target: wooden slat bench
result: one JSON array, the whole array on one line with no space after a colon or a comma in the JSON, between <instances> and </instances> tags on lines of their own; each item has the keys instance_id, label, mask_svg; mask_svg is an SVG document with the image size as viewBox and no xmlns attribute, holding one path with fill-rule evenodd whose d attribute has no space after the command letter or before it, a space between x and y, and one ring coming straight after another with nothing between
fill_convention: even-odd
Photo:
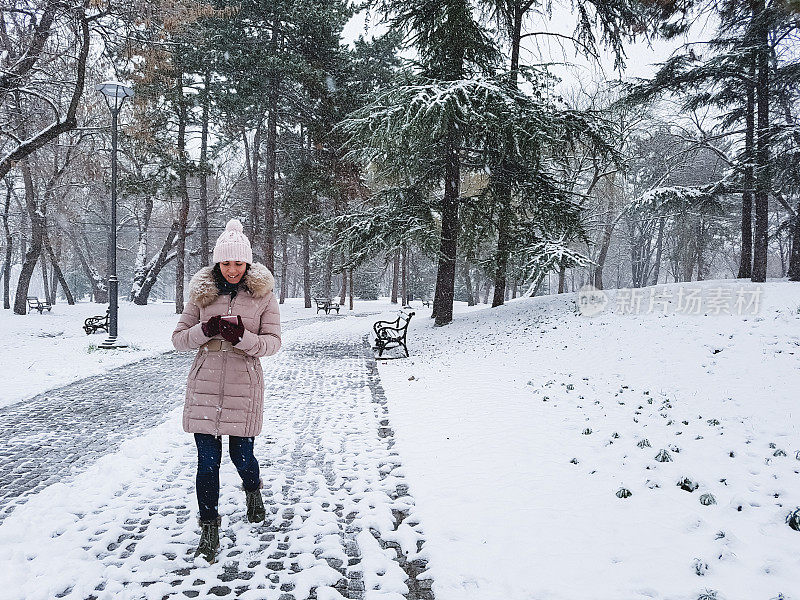
<instances>
[{"instance_id":1,"label":"wooden slat bench","mask_svg":"<svg viewBox=\"0 0 800 600\"><path fill-rule=\"evenodd\" d=\"M329 298L313 298L316 305L317 311L317 315L320 310L324 310L326 315L329 314L330 311L335 310L338 315L341 305Z\"/></svg>"},{"instance_id":2,"label":"wooden slat bench","mask_svg":"<svg viewBox=\"0 0 800 600\"><path fill-rule=\"evenodd\" d=\"M38 310L41 315L45 309L46 310L51 311L52 305L46 300L43 301L34 296L27 296L27 303L30 310Z\"/></svg>"}]
</instances>

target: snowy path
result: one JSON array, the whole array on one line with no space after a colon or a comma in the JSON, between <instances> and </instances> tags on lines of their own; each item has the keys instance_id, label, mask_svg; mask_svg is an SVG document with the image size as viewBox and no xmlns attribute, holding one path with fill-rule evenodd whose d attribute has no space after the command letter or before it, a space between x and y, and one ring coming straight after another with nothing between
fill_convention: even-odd
<instances>
[{"instance_id":1,"label":"snowy path","mask_svg":"<svg viewBox=\"0 0 800 600\"><path fill-rule=\"evenodd\" d=\"M111 371L108 375L88 378L0 410L0 459L6 467L0 475L0 523L20 504L26 501L29 496L58 481L65 481L85 469L99 458L114 451L120 441L137 435L163 422L165 414L179 402L184 384L175 374L188 369L192 361L192 356L173 352Z\"/></svg>"},{"instance_id":2,"label":"snowy path","mask_svg":"<svg viewBox=\"0 0 800 600\"><path fill-rule=\"evenodd\" d=\"M286 333L282 353L264 361L266 388L264 431L255 444L261 466L269 515L264 525L249 525L244 518L244 497L236 472L225 454L221 475L222 552L218 563L210 566L192 555L199 533L194 496L195 452L191 437L180 430L181 399L190 356L171 354L142 362L109 375L86 380L0 413L3 433L10 487L4 482L5 521L0 526L0 590L10 598L196 598L217 597L289 600L346 598L431 599L430 580L415 577L425 569L421 533L394 446L383 393L372 356L361 337L370 320L346 318L294 324L295 330ZM65 466L77 457L71 478L63 478ZM11 496L27 501L8 511ZM123 380L128 393L111 391ZM131 440L118 444L122 431ZM51 448L46 456L37 445Z\"/></svg>"},{"instance_id":3,"label":"snowy path","mask_svg":"<svg viewBox=\"0 0 800 600\"><path fill-rule=\"evenodd\" d=\"M0 409L0 459L7 468L0 474L0 525L15 507L26 501L29 496L56 482L64 482L84 470L102 456L115 452L122 441L135 437L164 421L165 415L182 402L185 380L176 374L187 373L194 354L169 352L165 354L116 369L105 375L91 377L44 393L31 399ZM283 325L286 331L307 324L308 320L297 320Z\"/></svg>"}]
</instances>

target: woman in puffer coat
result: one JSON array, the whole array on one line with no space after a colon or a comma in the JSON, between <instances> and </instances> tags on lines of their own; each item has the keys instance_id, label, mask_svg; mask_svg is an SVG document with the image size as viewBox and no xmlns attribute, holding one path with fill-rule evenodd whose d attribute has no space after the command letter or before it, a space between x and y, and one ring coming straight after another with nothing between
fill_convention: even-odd
<instances>
[{"instance_id":1,"label":"woman in puffer coat","mask_svg":"<svg viewBox=\"0 0 800 600\"><path fill-rule=\"evenodd\" d=\"M281 348L280 317L277 299L273 294L274 280L272 273L263 265L253 262L251 246L239 221L232 218L216 243L213 255L214 267L204 267L195 274L189 285L189 300L171 337L176 350L199 350L189 373L183 419L183 430L194 434L198 452L196 487L202 533L195 557L202 554L209 562L214 562L218 551L220 518L218 513L219 479L223 435L228 435L230 456L241 478L246 495L247 517L250 522L262 522L265 517L258 463L253 454L254 439L262 430L264 379L259 357L273 355Z\"/></svg>"}]
</instances>

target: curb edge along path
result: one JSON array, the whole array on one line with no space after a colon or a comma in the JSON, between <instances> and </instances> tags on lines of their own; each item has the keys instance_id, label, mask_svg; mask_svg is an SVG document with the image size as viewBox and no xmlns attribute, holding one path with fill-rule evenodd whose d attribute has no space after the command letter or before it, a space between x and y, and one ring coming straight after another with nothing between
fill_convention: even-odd
<instances>
[{"instance_id":1,"label":"curb edge along path","mask_svg":"<svg viewBox=\"0 0 800 600\"><path fill-rule=\"evenodd\" d=\"M320 331L303 331L289 339L275 361L265 361L265 380L274 382L265 395L265 434L257 439L257 455L262 465L267 522L252 526L244 520L244 500L235 471L226 456L221 471L220 512L223 516L220 562L210 566L192 555L200 531L195 522L194 497L195 448L188 436L175 436L180 410L172 410L167 421L142 439L156 448L120 479L119 489L88 500L81 495L103 469L89 464L84 474L75 475L69 494L78 498L79 512L67 501L61 506L54 487L29 496L31 502L0 529L10 541L2 554L9 571L0 581L22 590L13 598L128 599L221 597L263 600L347 599L432 600L431 583L424 575L423 535L394 445L387 404L374 357L360 322L320 319L312 324ZM53 526L41 507L54 506L54 520L63 524ZM64 575L51 575L55 560ZM184 368L178 377L182 393ZM103 460L118 460L116 454Z\"/></svg>"}]
</instances>

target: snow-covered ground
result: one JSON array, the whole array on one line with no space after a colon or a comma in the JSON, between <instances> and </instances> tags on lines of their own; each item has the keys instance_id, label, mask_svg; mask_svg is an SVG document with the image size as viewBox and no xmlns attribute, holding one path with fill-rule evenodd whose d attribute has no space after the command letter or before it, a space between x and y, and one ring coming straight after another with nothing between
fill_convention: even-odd
<instances>
[{"instance_id":1,"label":"snow-covered ground","mask_svg":"<svg viewBox=\"0 0 800 600\"><path fill-rule=\"evenodd\" d=\"M178 319L174 303L158 303L142 306L122 301L119 308L119 336L129 344L130 348L111 351L98 350L97 346L108 336L104 331L87 336L81 327L88 316L104 315L107 305L83 302L70 306L63 302L55 305L50 312L16 315L10 310L0 310L0 328L6 345L0 352L0 408L56 387L161 353L172 349L171 334ZM281 308L282 322L316 317L315 309L305 309L301 298L291 298ZM390 307L389 301L355 301L353 313L360 314L384 311ZM345 307L340 314L351 314ZM320 311L318 319L327 318Z\"/></svg>"},{"instance_id":2,"label":"snow-covered ground","mask_svg":"<svg viewBox=\"0 0 800 600\"><path fill-rule=\"evenodd\" d=\"M786 516L800 504L800 284L783 281L753 287L731 280L661 286L653 290L610 292L605 310L590 318L577 311L577 294L517 299L503 307L462 314L448 327L435 329L429 319L415 319L410 332L412 359L378 363L398 446L424 528L436 600L632 600L636 599L707 600L800 600L800 534L785 523ZM690 493L677 485L686 477L698 488ZM703 505L700 498L711 493L717 504ZM670 462L655 459L664 449ZM623 487L633 495L617 497Z\"/></svg>"},{"instance_id":3,"label":"snow-covered ground","mask_svg":"<svg viewBox=\"0 0 800 600\"><path fill-rule=\"evenodd\" d=\"M800 378L800 285L779 281L751 287L731 280L614 291L593 297L573 294L515 300L497 309L457 305L454 324L434 329L429 309L417 308L409 332L410 359L378 362L399 465L391 475L403 475L415 503L408 535L424 534L423 553L437 600L800 600L800 533L786 525L786 516L800 505L800 409L796 401ZM76 569L82 562L81 547L105 544L103 530L115 535L129 508L147 505L150 494L170 506L185 503L192 492L192 446L179 438L179 409L140 440L132 440L69 483L49 487L14 512L0 529L7 539L5 560L20 562L14 569L43 578L30 589L56 591L77 579L47 566L61 554ZM8 404L42 391L171 348L170 335L176 319L173 305L131 306L121 306L121 333L136 349L108 354L88 349L105 335L86 336L80 329L84 316L99 314L98 305L56 306L52 315L0 316L9 344L0 352L1 404ZM336 335L361 336L376 317L340 319L330 324L295 298L282 307L283 321L312 319L287 334L288 348ZM150 582L175 565L120 555L108 549L94 571L111 582ZM168 515L142 535L142 551L163 546L159 530L171 531L178 554L193 544L197 533ZM313 417L329 433L342 429L335 416L307 415L290 401L283 410L301 425ZM357 313L391 315L394 307L385 300L356 303ZM280 509L319 510L278 497ZM303 433L294 432L281 445L304 447ZM313 368L314 356L294 351L302 368ZM330 388L331 397L347 406L349 391ZM167 494L162 477L173 471L180 473ZM26 523L48 523L33 537L26 533ZM45 551L52 528L60 537L54 549ZM232 491L223 501L235 511L239 497ZM299 482L318 478L314 462ZM283 466L270 470L280 488ZM230 525L243 541L248 527ZM301 372L289 361L285 378ZM232 486L236 479L228 464L225 477ZM82 534L85 513L95 520ZM164 585L145 588L156 598ZM325 349L318 360L338 360ZM339 597L334 591L319 589L325 598ZM128 596L146 597L138 586Z\"/></svg>"}]
</instances>

